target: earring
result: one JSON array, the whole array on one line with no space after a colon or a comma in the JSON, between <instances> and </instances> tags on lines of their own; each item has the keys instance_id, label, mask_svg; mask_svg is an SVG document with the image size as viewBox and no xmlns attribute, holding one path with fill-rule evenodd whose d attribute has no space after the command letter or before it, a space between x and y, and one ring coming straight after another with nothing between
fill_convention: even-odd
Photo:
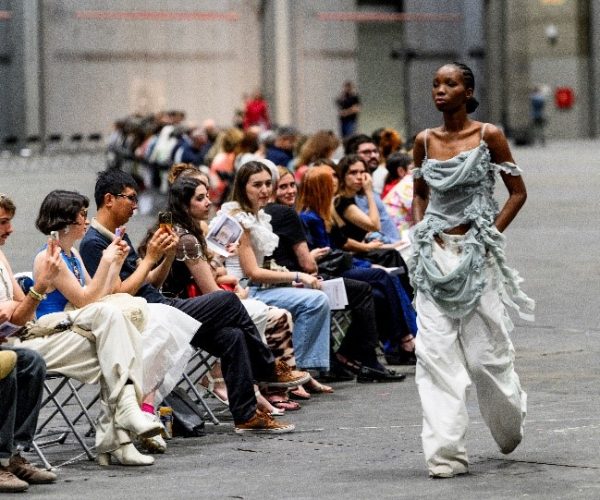
<instances>
[{"instance_id":1,"label":"earring","mask_svg":"<svg viewBox=\"0 0 600 500\"><path fill-rule=\"evenodd\" d=\"M66 226L63 230L63 234L65 235L69 233L70 229L70 226Z\"/></svg>"}]
</instances>

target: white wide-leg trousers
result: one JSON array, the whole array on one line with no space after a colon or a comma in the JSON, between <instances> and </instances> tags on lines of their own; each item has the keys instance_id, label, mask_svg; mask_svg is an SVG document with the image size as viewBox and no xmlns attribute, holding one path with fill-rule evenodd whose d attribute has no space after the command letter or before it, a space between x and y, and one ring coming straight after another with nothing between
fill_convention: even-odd
<instances>
[{"instance_id":1,"label":"white wide-leg trousers","mask_svg":"<svg viewBox=\"0 0 600 500\"><path fill-rule=\"evenodd\" d=\"M466 405L467 389L474 383L482 416L502 452L509 453L520 443L523 434L522 425L526 412L526 394L521 388L519 379L514 369L514 349L508 334L512 324L498 293L490 270L487 284L476 309L462 319L450 318L420 292L416 296L418 334L416 338L416 380L423 410L422 440L427 467L432 476L449 476L468 472L468 459L465 447L465 436L468 424L468 417ZM445 237L444 249L434 242L433 257L444 274L451 272L459 262L461 251L461 237Z\"/></svg>"}]
</instances>

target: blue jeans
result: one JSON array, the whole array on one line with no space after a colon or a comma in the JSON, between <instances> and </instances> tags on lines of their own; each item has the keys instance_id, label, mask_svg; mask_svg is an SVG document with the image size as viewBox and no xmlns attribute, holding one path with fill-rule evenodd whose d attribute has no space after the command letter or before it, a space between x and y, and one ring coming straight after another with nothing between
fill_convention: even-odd
<instances>
[{"instance_id":1,"label":"blue jeans","mask_svg":"<svg viewBox=\"0 0 600 500\"><path fill-rule=\"evenodd\" d=\"M292 336L297 363L300 368L307 368L329 370L330 330L330 313L329 300L323 292L317 290L288 287L275 287L263 289L256 287L250 287L249 292L250 297L260 300L264 303L288 310L292 314L294 321L294 327Z\"/></svg>"},{"instance_id":2,"label":"blue jeans","mask_svg":"<svg viewBox=\"0 0 600 500\"><path fill-rule=\"evenodd\" d=\"M0 381L0 459L9 458L13 452L21 449L28 450L35 434L43 390L43 384L46 373L46 366L42 357L33 350L18 348L1 347L0 350L13 350L17 355L17 364L10 374Z\"/></svg>"}]
</instances>

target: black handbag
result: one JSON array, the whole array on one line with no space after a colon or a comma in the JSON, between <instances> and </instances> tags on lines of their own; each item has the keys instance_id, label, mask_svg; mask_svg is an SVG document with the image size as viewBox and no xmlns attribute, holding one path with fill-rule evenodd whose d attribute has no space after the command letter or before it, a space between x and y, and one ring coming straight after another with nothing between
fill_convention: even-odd
<instances>
[{"instance_id":1,"label":"black handbag","mask_svg":"<svg viewBox=\"0 0 600 500\"><path fill-rule=\"evenodd\" d=\"M197 437L205 435L204 427L205 423L201 411L196 404L182 388L176 387L164 400L163 405L170 406L173 412L173 435L184 437Z\"/></svg>"},{"instance_id":2,"label":"black handbag","mask_svg":"<svg viewBox=\"0 0 600 500\"><path fill-rule=\"evenodd\" d=\"M353 267L353 257L351 253L338 249L333 249L317 262L319 271L321 273L337 276Z\"/></svg>"}]
</instances>

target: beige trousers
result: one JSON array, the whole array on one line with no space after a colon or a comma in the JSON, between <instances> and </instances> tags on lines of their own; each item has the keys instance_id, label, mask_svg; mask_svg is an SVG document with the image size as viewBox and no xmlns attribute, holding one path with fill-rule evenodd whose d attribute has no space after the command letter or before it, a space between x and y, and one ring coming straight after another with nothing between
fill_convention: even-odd
<instances>
[{"instance_id":1,"label":"beige trousers","mask_svg":"<svg viewBox=\"0 0 600 500\"><path fill-rule=\"evenodd\" d=\"M131 441L128 432L115 426L114 415L117 401L126 382L133 383L140 401L142 396L142 337L133 324L122 314L121 310L107 303L94 303L81 310L78 316L78 325L91 332L95 340L91 340L70 330L45 337L28 340L21 343L22 346L35 350L43 356L49 372L56 372L86 383L100 383L102 411L96 426L96 448L99 453L111 451L123 444Z\"/></svg>"},{"instance_id":2,"label":"beige trousers","mask_svg":"<svg viewBox=\"0 0 600 500\"><path fill-rule=\"evenodd\" d=\"M468 459L465 447L465 436L468 424L466 401L468 388L474 383L482 416L503 454L512 452L522 439L522 425L526 412L526 394L521 388L519 379L514 369L514 349L508 334L511 323L492 278L493 273L489 270L487 284L476 309L462 319L450 318L422 293L417 293L415 301L417 314L418 334L416 338L416 380L423 410L422 439L425 457L430 474L459 474L467 471ZM444 249L434 242L433 257L444 274L450 272L459 262L461 249L459 237L445 237Z\"/></svg>"}]
</instances>

